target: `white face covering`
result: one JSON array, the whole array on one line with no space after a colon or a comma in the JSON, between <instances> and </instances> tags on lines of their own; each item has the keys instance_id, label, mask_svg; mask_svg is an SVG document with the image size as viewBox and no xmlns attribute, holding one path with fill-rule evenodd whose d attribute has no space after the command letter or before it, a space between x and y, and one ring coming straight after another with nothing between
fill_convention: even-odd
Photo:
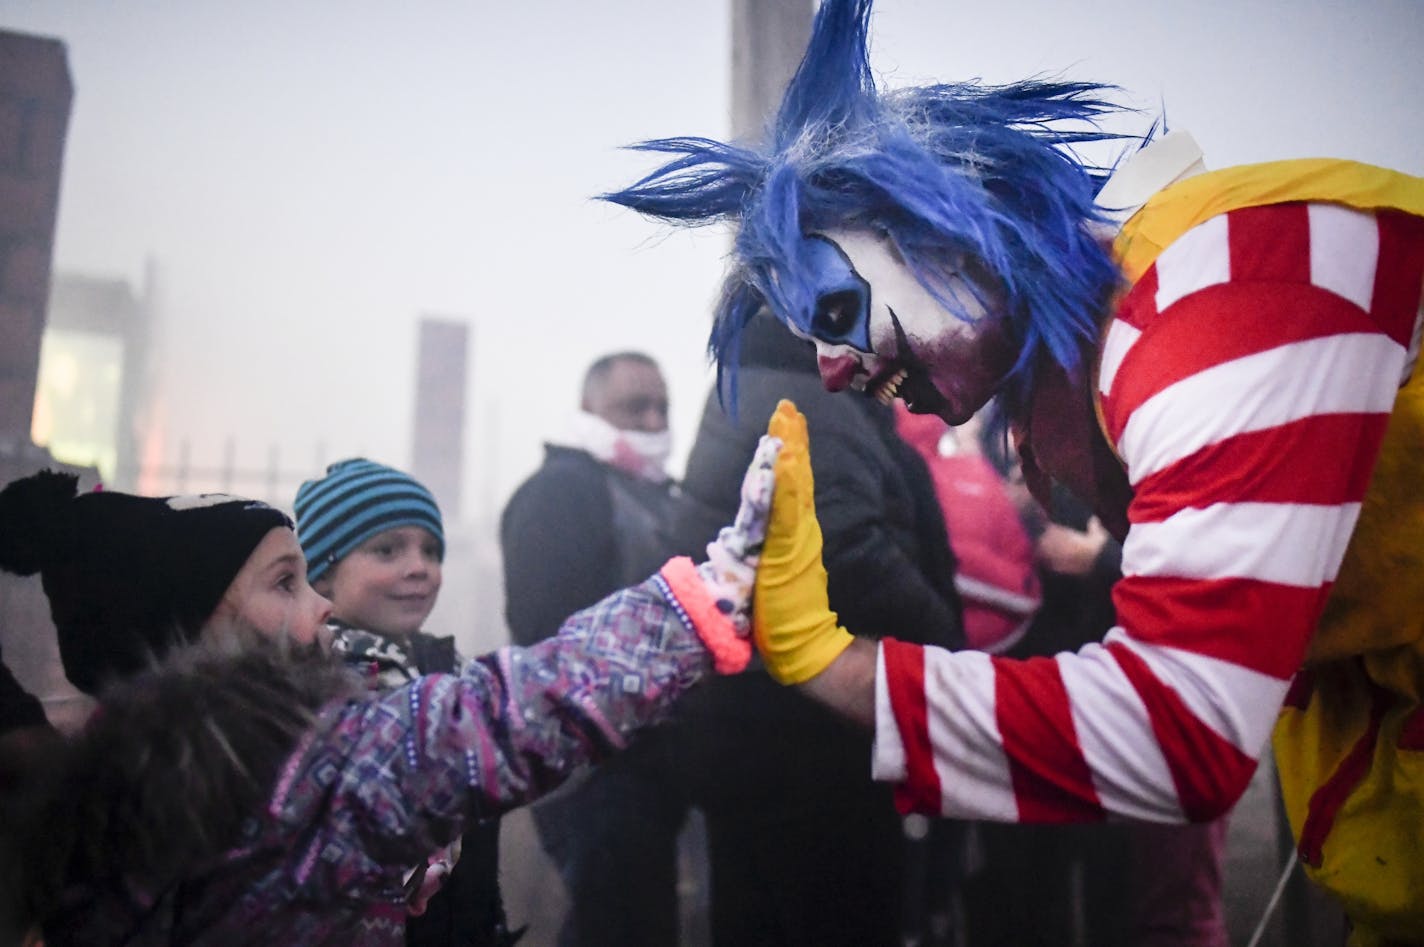
<instances>
[{"instance_id":1,"label":"white face covering","mask_svg":"<svg viewBox=\"0 0 1424 947\"><path fill-rule=\"evenodd\" d=\"M619 429L597 415L581 411L572 417L563 436L552 440L554 444L586 451L596 459L636 477L656 483L661 483L671 479L665 469L673 445L670 431L650 432Z\"/></svg>"}]
</instances>

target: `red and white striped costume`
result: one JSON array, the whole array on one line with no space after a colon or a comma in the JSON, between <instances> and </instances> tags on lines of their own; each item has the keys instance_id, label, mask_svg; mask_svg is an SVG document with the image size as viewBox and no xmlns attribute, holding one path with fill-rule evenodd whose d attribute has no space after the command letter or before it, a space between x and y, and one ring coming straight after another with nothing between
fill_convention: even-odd
<instances>
[{"instance_id":1,"label":"red and white striped costume","mask_svg":"<svg viewBox=\"0 0 1424 947\"><path fill-rule=\"evenodd\" d=\"M875 777L897 782L901 807L949 816L1014 821L1092 821L1112 815L1168 822L1210 820L1233 805L1250 778L1323 609L1352 534L1397 391L1417 358L1424 220L1394 211L1371 213L1329 203L1285 203L1234 210L1206 220L1170 244L1123 298L1105 334L1098 376L1105 422L1135 489L1123 554L1124 577L1113 592L1119 623L1101 643L1049 659L1017 661L884 641L877 670Z\"/></svg>"}]
</instances>

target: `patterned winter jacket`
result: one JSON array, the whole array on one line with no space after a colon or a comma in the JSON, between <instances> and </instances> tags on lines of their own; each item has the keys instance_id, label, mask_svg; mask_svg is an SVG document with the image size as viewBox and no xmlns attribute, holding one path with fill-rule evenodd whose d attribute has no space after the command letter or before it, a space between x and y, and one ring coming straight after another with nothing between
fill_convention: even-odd
<instances>
[{"instance_id":1,"label":"patterned winter jacket","mask_svg":"<svg viewBox=\"0 0 1424 947\"><path fill-rule=\"evenodd\" d=\"M555 637L527 648L509 647L468 662L458 675L428 675L390 692L372 695L353 685L349 695L319 705L279 766L259 808L244 819L226 815L235 832L214 858L195 855L163 871L77 879L70 875L64 897L44 925L47 944L338 944L349 947L403 943L409 868L457 837L469 818L494 815L529 802L557 786L575 767L624 747L634 730L664 717L676 697L713 669L713 660L698 635L730 630L684 559L640 585L620 591L570 618ZM165 726L188 733L185 758L220 749L230 758L236 783L250 775L243 748L252 744L239 721L219 720L226 684L213 674L199 687L161 668L115 698L148 706L146 717L115 703L100 710L99 724L125 719L152 719L148 735L127 725L123 737L139 748L170 741ZM147 752L95 752L81 783L108 786L100 809L135 811L163 833L172 821L144 809L157 786L183 775L141 773L130 757L149 758ZM128 865L132 853L203 848L176 837L105 850L99 864ZM213 765L195 774L204 787L175 787L167 801L212 799ZM274 717L249 699L230 701L253 719ZM182 713L161 712L165 699ZM234 691L254 684L232 680Z\"/></svg>"}]
</instances>

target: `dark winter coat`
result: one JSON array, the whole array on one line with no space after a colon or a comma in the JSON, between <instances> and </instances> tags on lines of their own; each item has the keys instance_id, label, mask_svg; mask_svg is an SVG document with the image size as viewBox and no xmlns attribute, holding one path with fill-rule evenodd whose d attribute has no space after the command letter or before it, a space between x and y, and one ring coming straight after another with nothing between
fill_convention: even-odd
<instances>
[{"instance_id":1,"label":"dark winter coat","mask_svg":"<svg viewBox=\"0 0 1424 947\"><path fill-rule=\"evenodd\" d=\"M672 486L655 484L635 478L602 463L585 451L549 444L544 464L514 492L501 517L500 538L504 563L506 618L513 643L527 646L554 633L566 618L619 588L641 581L667 561L669 542L665 530Z\"/></svg>"},{"instance_id":2,"label":"dark winter coat","mask_svg":"<svg viewBox=\"0 0 1424 947\"><path fill-rule=\"evenodd\" d=\"M705 813L712 863L712 927L716 943L776 943L790 947L879 947L900 944L900 917L906 889L905 846L890 787L870 781L870 735L755 667L742 674L712 680L678 706L686 790ZM861 395L827 393L819 381L813 349L769 319L757 319L743 338L735 419L710 395L688 463L676 531L682 552L696 556L735 511L744 470L779 398L793 399L807 419L831 605L847 628L859 635L959 646L962 639L953 562L933 487L922 459L896 436L891 411Z\"/></svg>"},{"instance_id":3,"label":"dark winter coat","mask_svg":"<svg viewBox=\"0 0 1424 947\"><path fill-rule=\"evenodd\" d=\"M686 805L676 789L676 768L669 760L679 738L665 724L644 730L628 751L604 762L575 787L532 808L541 844L563 879L570 907L557 940L562 944L672 944L677 938L676 836ZM507 620L513 642L530 643L550 634L561 621L615 589L642 580L671 557L671 541L667 532L675 488L628 475L580 450L548 444L545 463L514 493L501 518L501 543L504 560Z\"/></svg>"}]
</instances>

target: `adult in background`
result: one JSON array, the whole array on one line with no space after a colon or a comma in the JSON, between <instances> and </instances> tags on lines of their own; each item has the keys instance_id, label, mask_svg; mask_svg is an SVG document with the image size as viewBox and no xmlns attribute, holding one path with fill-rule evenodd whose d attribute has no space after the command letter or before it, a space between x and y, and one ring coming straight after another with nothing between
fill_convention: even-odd
<instances>
[{"instance_id":1,"label":"adult in background","mask_svg":"<svg viewBox=\"0 0 1424 947\"><path fill-rule=\"evenodd\" d=\"M916 938L924 936L923 906L910 879L927 870L925 845L908 848L890 789L869 780L870 737L797 691L778 686L762 669L754 667L704 690L678 710L693 800L705 813L711 862L713 942L722 947L870 947L901 944L902 927ZM946 646L961 646L959 600L954 587L954 564L928 472L913 450L896 436L891 408L872 401L832 396L818 382L814 349L764 313L751 321L742 340L735 414L713 392L708 398L684 478L677 533L684 549L700 548L737 504L740 473L756 446L762 424L780 398L792 398L803 409L816 441L814 464L832 605L846 626L871 636L888 627Z\"/></svg>"},{"instance_id":2,"label":"adult in background","mask_svg":"<svg viewBox=\"0 0 1424 947\"><path fill-rule=\"evenodd\" d=\"M667 387L656 361L640 352L618 352L598 358L585 373L580 405L563 434L547 444L544 464L517 489L502 514L500 534L504 565L507 622L514 642L526 646L554 634L565 617L590 605L668 558L666 527L675 487L665 468L670 449ZM664 729L643 734L622 757L589 773L586 779L534 807L532 814L542 844L565 882L571 906L558 938L561 945L668 945L678 940L677 835L687 808L671 782L667 754L671 739Z\"/></svg>"}]
</instances>

